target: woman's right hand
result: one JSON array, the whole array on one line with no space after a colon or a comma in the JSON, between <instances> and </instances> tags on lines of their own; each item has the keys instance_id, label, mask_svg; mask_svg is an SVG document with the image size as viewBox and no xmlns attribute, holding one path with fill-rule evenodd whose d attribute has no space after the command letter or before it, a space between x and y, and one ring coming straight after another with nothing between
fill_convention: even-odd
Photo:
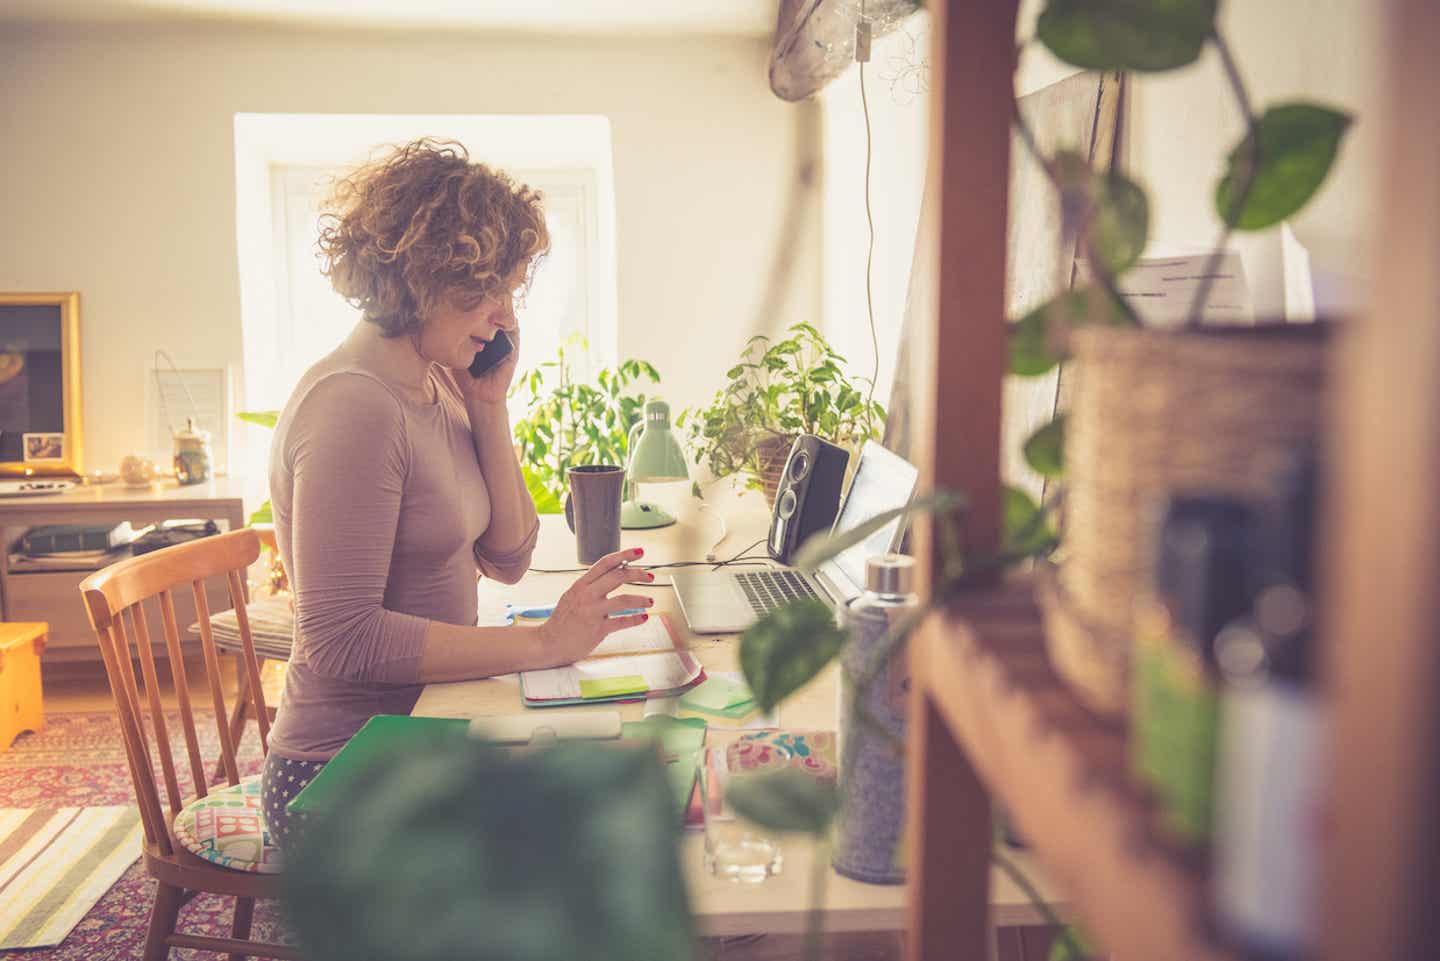
<instances>
[{"instance_id":1,"label":"woman's right hand","mask_svg":"<svg viewBox=\"0 0 1440 961\"><path fill-rule=\"evenodd\" d=\"M656 578L651 572L630 569L628 565L643 555L643 549L629 549L603 556L561 596L549 618L538 628L547 656L556 666L573 663L585 657L611 633L643 623L650 616L644 613L617 617L608 616L615 612L635 608L648 608L653 605L653 598L636 594L610 595L624 584L652 584Z\"/></svg>"}]
</instances>

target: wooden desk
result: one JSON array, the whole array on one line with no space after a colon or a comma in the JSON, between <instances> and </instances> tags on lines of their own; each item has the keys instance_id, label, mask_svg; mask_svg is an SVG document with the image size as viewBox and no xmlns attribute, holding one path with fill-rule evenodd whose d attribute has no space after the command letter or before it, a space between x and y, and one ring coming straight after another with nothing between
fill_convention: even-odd
<instances>
[{"instance_id":1,"label":"wooden desk","mask_svg":"<svg viewBox=\"0 0 1440 961\"><path fill-rule=\"evenodd\" d=\"M703 867L703 836L687 831L682 843L682 855L690 885L691 906L701 935L716 936L758 932L792 934L805 930L812 846L797 837L782 840L783 873L753 886L714 879ZM830 872L825 891L824 924L828 932L893 931L905 928L907 887L867 885ZM516 713L522 710L515 675L485 680L427 685L412 713L417 716L462 717ZM670 529L622 532L622 547L644 547L644 564L702 558L715 539L718 523L692 510ZM838 668L833 667L782 705L780 723L798 729L834 729L836 725ZM690 636L663 571L657 571L656 586L634 589L656 597L655 610L667 613L709 670L738 670L738 636ZM503 606L506 599L528 604L553 603L577 575L532 573L514 587L481 582L481 614ZM725 505L730 535L717 553L727 558L763 536L769 518L757 496L749 493ZM992 917L997 927L1028 926L1046 922L1008 877L997 871L992 880ZM574 539L559 516L545 516L532 567L548 569L576 568ZM1032 864L1022 856L1011 856L1040 887L1052 909L1064 913ZM643 718L644 704L609 704L604 709L619 709L624 721ZM739 734L712 726L707 742L720 745Z\"/></svg>"},{"instance_id":2,"label":"wooden desk","mask_svg":"<svg viewBox=\"0 0 1440 961\"><path fill-rule=\"evenodd\" d=\"M0 559L0 621L46 621L51 627L45 662L98 658L98 648L78 591L79 582L89 575L89 570L37 571L11 571L9 560L11 549L29 527L52 524L117 524L127 521L138 527L171 519L192 518L221 521L229 531L241 528L245 522L240 479L220 478L198 485L180 486L170 479L141 489L129 489L122 484L82 485L65 492L38 496L0 498L0 544L6 551ZM223 578L207 584L207 594L213 612L230 608ZM175 594L177 615L183 627L194 621L193 606L187 590ZM156 656L167 657L163 644L157 641Z\"/></svg>"}]
</instances>

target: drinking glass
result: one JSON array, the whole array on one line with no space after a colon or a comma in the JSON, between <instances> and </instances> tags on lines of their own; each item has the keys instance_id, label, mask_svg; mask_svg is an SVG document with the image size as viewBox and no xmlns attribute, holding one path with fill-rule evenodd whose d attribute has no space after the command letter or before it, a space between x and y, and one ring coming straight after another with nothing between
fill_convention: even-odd
<instances>
[{"instance_id":1,"label":"drinking glass","mask_svg":"<svg viewBox=\"0 0 1440 961\"><path fill-rule=\"evenodd\" d=\"M704 861L707 869L717 877L739 883L757 884L780 872L783 862L779 844L774 838L734 812L725 801L724 792L729 776L725 768L725 753L707 748L704 752L700 775L705 844Z\"/></svg>"}]
</instances>

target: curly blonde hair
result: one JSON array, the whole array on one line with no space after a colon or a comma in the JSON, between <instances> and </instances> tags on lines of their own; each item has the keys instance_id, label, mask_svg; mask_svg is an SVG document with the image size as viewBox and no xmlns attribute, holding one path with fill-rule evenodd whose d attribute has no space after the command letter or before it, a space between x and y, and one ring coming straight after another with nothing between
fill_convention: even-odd
<instances>
[{"instance_id":1,"label":"curly blonde hair","mask_svg":"<svg viewBox=\"0 0 1440 961\"><path fill-rule=\"evenodd\" d=\"M522 288L550 243L543 215L541 194L500 171L469 160L468 150L460 143L424 138L395 148L336 181L323 209L318 246L333 287L388 337L416 330L439 304L513 295L516 271L523 271Z\"/></svg>"}]
</instances>

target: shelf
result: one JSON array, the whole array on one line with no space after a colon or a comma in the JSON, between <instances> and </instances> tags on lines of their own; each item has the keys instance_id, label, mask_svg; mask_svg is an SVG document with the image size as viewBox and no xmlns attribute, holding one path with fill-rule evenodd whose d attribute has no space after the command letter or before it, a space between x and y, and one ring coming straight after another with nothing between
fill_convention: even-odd
<instances>
[{"instance_id":1,"label":"shelf","mask_svg":"<svg viewBox=\"0 0 1440 961\"><path fill-rule=\"evenodd\" d=\"M1168 961L1236 961L1240 956L1218 946L1205 930L1205 871L1198 861L1169 849L1151 833L1147 803L1126 779L1124 729L1090 714L1054 674L1044 650L1044 634L1031 583L1023 578L969 599L926 622L911 641L911 672L991 793L1004 807L1086 929L1116 958L1162 958Z\"/></svg>"}]
</instances>

